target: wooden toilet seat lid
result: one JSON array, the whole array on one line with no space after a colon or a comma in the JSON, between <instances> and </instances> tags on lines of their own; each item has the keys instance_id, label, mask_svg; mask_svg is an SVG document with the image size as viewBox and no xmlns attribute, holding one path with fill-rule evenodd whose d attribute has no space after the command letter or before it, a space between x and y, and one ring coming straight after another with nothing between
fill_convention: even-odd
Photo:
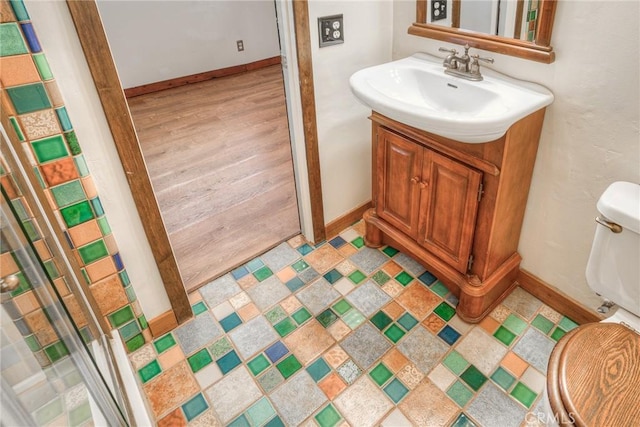
<instances>
[{"instance_id":1,"label":"wooden toilet seat lid","mask_svg":"<svg viewBox=\"0 0 640 427\"><path fill-rule=\"evenodd\" d=\"M594 323L581 326L571 334L562 349L558 362L558 383L560 395L566 411L577 425L590 426L629 426L636 425L640 419L640 335L627 327L614 323Z\"/></svg>"}]
</instances>

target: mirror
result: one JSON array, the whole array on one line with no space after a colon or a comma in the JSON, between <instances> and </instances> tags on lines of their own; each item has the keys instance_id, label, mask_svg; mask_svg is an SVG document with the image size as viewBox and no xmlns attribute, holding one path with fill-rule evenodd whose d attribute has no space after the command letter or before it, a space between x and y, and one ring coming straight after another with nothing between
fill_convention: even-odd
<instances>
[{"instance_id":1,"label":"mirror","mask_svg":"<svg viewBox=\"0 0 640 427\"><path fill-rule=\"evenodd\" d=\"M445 41L503 54L519 57L549 64L554 61L555 55L550 42L557 0L533 0L525 2L525 0L416 0L416 21L409 29L409 34Z\"/></svg>"}]
</instances>

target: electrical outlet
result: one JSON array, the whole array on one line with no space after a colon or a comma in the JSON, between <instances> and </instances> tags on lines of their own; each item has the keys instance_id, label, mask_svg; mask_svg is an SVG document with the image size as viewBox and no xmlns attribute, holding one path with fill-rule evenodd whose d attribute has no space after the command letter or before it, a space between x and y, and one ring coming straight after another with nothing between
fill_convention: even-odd
<instances>
[{"instance_id":1,"label":"electrical outlet","mask_svg":"<svg viewBox=\"0 0 640 427\"><path fill-rule=\"evenodd\" d=\"M235 43L237 43L237 50L240 51L244 51L244 47L243 40L239 40Z\"/></svg>"},{"instance_id":2,"label":"electrical outlet","mask_svg":"<svg viewBox=\"0 0 640 427\"><path fill-rule=\"evenodd\" d=\"M447 0L431 0L431 20L432 22L440 20L446 19L447 15Z\"/></svg>"},{"instance_id":3,"label":"electrical outlet","mask_svg":"<svg viewBox=\"0 0 640 427\"><path fill-rule=\"evenodd\" d=\"M343 14L328 16L318 18L319 44L320 48L327 46L344 43Z\"/></svg>"}]
</instances>

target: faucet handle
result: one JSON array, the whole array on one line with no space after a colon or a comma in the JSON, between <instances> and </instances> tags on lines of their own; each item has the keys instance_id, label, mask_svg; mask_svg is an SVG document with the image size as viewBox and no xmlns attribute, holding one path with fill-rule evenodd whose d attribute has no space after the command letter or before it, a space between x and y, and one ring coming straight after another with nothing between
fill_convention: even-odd
<instances>
[{"instance_id":1,"label":"faucet handle","mask_svg":"<svg viewBox=\"0 0 640 427\"><path fill-rule=\"evenodd\" d=\"M477 63L480 61L481 61L493 64L494 63L494 59L492 58L485 58L481 57L477 54L475 55L471 55L472 60L475 60L475 63Z\"/></svg>"},{"instance_id":2,"label":"faucet handle","mask_svg":"<svg viewBox=\"0 0 640 427\"><path fill-rule=\"evenodd\" d=\"M440 46L439 51L443 52L447 52L452 54L455 55L458 53L456 49L448 49Z\"/></svg>"}]
</instances>

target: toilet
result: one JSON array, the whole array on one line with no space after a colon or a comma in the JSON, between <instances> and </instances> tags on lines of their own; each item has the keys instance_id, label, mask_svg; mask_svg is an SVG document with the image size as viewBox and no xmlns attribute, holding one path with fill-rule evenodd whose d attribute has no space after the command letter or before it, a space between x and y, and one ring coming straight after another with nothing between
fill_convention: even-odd
<instances>
[{"instance_id":1,"label":"toilet","mask_svg":"<svg viewBox=\"0 0 640 427\"><path fill-rule=\"evenodd\" d=\"M614 314L601 322L581 325L560 339L550 355L547 374L547 402L545 421L548 425L607 426L637 426L640 422L640 185L627 182L615 182L609 186L599 199L597 207L600 214L595 221L598 222L586 271L588 285L599 295L619 306Z\"/></svg>"}]
</instances>

